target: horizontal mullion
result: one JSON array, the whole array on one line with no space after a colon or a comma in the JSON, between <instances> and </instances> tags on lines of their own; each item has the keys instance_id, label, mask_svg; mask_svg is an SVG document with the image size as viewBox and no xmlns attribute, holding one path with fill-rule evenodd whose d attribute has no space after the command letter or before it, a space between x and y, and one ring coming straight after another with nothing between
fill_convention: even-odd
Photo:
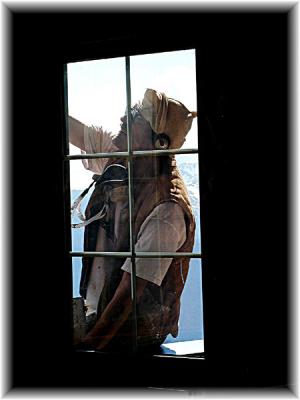
<instances>
[{"instance_id":1,"label":"horizontal mullion","mask_svg":"<svg viewBox=\"0 0 300 400\"><path fill-rule=\"evenodd\" d=\"M91 252L72 252L72 251L68 253L72 256L70 257L130 257L132 256L131 252Z\"/></svg>"},{"instance_id":2,"label":"horizontal mullion","mask_svg":"<svg viewBox=\"0 0 300 400\"><path fill-rule=\"evenodd\" d=\"M134 255L130 252L74 252L71 251L69 254L73 257L125 257L146 258L174 258L179 257L198 258L202 258L201 253L175 252L136 252Z\"/></svg>"},{"instance_id":3,"label":"horizontal mullion","mask_svg":"<svg viewBox=\"0 0 300 400\"><path fill-rule=\"evenodd\" d=\"M132 154L134 156L138 156L136 157L143 156L161 156L165 155L182 154L193 154L198 153L198 149L169 149L165 150L145 150L133 151Z\"/></svg>"},{"instance_id":4,"label":"horizontal mullion","mask_svg":"<svg viewBox=\"0 0 300 400\"><path fill-rule=\"evenodd\" d=\"M134 157L153 156L157 156L181 154L197 154L199 149L170 149L168 150L154 150L134 151L130 153L128 152L121 152L99 153L89 153L85 154L67 155L66 160L88 159L105 158L125 158Z\"/></svg>"},{"instance_id":5,"label":"horizontal mullion","mask_svg":"<svg viewBox=\"0 0 300 400\"><path fill-rule=\"evenodd\" d=\"M202 257L201 253L197 253L179 252L136 252L136 258L162 258L172 258L181 257L198 258L202 258Z\"/></svg>"},{"instance_id":6,"label":"horizontal mullion","mask_svg":"<svg viewBox=\"0 0 300 400\"><path fill-rule=\"evenodd\" d=\"M127 158L129 157L129 153L127 152L112 152L108 153L92 153L82 154L68 155L66 156L66 160L88 159L103 158Z\"/></svg>"}]
</instances>

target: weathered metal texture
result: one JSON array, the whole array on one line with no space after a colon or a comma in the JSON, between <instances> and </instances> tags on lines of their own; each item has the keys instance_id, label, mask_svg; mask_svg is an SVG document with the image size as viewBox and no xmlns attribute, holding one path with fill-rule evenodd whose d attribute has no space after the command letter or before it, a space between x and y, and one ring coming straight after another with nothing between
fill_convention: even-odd
<instances>
[{"instance_id":1,"label":"weathered metal texture","mask_svg":"<svg viewBox=\"0 0 300 400\"><path fill-rule=\"evenodd\" d=\"M73 336L74 344L78 343L82 340L86 333L86 322L84 306L84 301L82 297L76 297L78 298L73 298Z\"/></svg>"}]
</instances>

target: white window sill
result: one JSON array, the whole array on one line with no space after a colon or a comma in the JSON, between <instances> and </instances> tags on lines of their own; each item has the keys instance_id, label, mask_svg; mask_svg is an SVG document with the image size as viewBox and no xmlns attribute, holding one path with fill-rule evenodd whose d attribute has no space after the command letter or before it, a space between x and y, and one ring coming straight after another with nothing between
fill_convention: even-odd
<instances>
[{"instance_id":1,"label":"white window sill","mask_svg":"<svg viewBox=\"0 0 300 400\"><path fill-rule=\"evenodd\" d=\"M191 341L177 342L173 343L169 343L161 345L161 349L162 351L161 355L165 355L174 356L172 355L181 356L190 356L188 355L203 353L204 351L204 340L193 340Z\"/></svg>"},{"instance_id":2,"label":"white window sill","mask_svg":"<svg viewBox=\"0 0 300 400\"><path fill-rule=\"evenodd\" d=\"M204 340L189 340L191 341L177 342L169 343L161 345L158 353L152 353L152 356L159 357L164 357L166 356L171 357L176 356L190 358L203 358L204 348ZM82 352L102 353L101 351L93 350L76 350ZM110 354L106 352L102 352L105 354Z\"/></svg>"}]
</instances>

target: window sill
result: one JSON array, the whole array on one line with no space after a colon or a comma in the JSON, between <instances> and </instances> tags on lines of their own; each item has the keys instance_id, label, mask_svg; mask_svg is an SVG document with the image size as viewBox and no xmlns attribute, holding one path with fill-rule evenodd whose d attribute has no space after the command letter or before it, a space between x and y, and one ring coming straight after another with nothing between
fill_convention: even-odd
<instances>
[{"instance_id":1,"label":"window sill","mask_svg":"<svg viewBox=\"0 0 300 400\"><path fill-rule=\"evenodd\" d=\"M176 342L172 343L168 343L161 345L161 349L162 353L159 355L176 356L199 356L203 357L204 349L204 340L191 340L193 341Z\"/></svg>"},{"instance_id":2,"label":"window sill","mask_svg":"<svg viewBox=\"0 0 300 400\"><path fill-rule=\"evenodd\" d=\"M204 359L204 340L193 340L189 341L168 343L161 345L159 351L154 353L140 353L141 356L161 357L163 358L167 357L186 358L193 358ZM112 355L122 354L125 355L130 353L107 352L95 350L76 350L76 352L93 353L103 354L107 355L111 354Z\"/></svg>"}]
</instances>

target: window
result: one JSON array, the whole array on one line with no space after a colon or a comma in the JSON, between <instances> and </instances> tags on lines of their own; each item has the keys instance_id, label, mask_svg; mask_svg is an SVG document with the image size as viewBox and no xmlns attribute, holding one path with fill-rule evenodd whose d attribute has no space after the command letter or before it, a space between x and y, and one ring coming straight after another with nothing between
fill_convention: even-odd
<instances>
[{"instance_id":1,"label":"window","mask_svg":"<svg viewBox=\"0 0 300 400\"><path fill-rule=\"evenodd\" d=\"M100 241L94 244L93 251L84 251L84 225L92 232L93 222L83 220L81 213L89 203L93 189L89 190L72 214L72 223L76 226L72 230L72 246L71 250L73 279L74 323L79 336L84 334L86 321L78 317L85 306L92 322L101 305L101 297L111 298L120 278L119 272L124 260L131 279L131 296L133 303L130 337L133 352L140 348L139 340L144 339L139 326L140 315L137 309L136 269L147 260L148 266L153 265L153 272L157 263L167 265L165 275L170 269L170 260L181 260L183 254L177 251L181 246L168 250L175 240L176 229L171 224L165 232L170 233L158 238L159 245L167 244L154 250L150 245L150 251L144 251L138 240L145 218L151 217L152 208L144 209L148 199L145 191L143 207L138 206L136 191L140 193L149 182L155 181L154 187L160 194L161 187L156 179L157 171L166 162L174 157L187 188L196 224L194 247L184 255L190 257L190 264L187 276L183 267L178 262L178 272L184 285L181 297L179 328L177 335L168 334L157 354L184 355L203 352L204 342L202 308L200 215L199 198L197 119L193 118L192 126L181 148L153 149L150 142L143 141L136 147L132 124L136 118L134 105L141 101L147 88L153 88L181 102L191 111L197 110L195 63L195 50L185 50L169 52L73 63L67 65L68 114L85 125L84 132L84 142L79 155L78 147L70 145L69 152L66 156L70 173L70 192L72 204L89 185L99 179L105 170L111 180L115 165L127 166L126 171L121 168L115 174L126 172L126 185L114 186L117 196L124 198L119 214L114 207L113 227L108 224L108 210L102 205L93 216L98 215L98 229L104 229L109 239L109 245L101 243L99 232L95 236ZM79 287L82 270L81 258L89 268L89 281L98 282L92 289L91 283L87 290L84 306ZM120 124L127 127L127 137L123 141L123 146L111 147L110 131L114 133L120 131ZM163 223L168 224L168 218L154 216L152 229L159 234L162 230ZM161 284L166 275L160 276L154 275L151 284L157 296L161 295ZM149 191L149 203L156 204ZM118 242L119 233L123 232L123 240ZM99 131L102 131L103 142L99 141ZM120 122L120 118L124 113L128 115ZM140 225L136 224L138 218L142 218ZM165 199L161 197L162 205Z\"/></svg>"}]
</instances>

